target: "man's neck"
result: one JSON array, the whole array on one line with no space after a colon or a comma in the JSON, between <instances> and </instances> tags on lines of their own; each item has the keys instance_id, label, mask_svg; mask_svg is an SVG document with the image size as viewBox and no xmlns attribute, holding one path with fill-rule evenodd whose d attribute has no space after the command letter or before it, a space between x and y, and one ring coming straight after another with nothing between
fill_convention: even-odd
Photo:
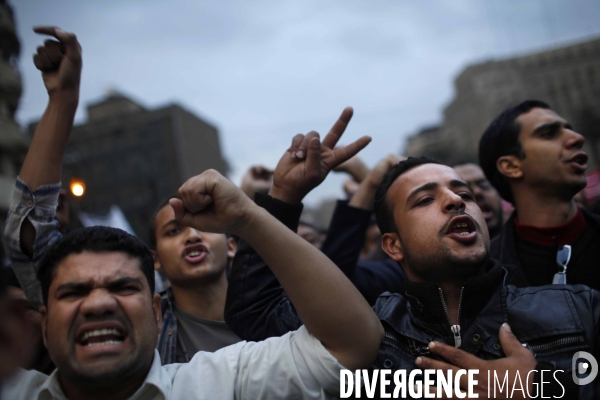
<instances>
[{"instance_id":1,"label":"man's neck","mask_svg":"<svg viewBox=\"0 0 600 400\"><path fill-rule=\"evenodd\" d=\"M578 209L575 202L572 198L568 200L547 196L536 196L528 194L527 196L521 196L515 195L515 205L518 216L518 219L521 224L543 228L552 227L563 225L570 221L577 213Z\"/></svg>"},{"instance_id":2,"label":"man's neck","mask_svg":"<svg viewBox=\"0 0 600 400\"><path fill-rule=\"evenodd\" d=\"M62 390L66 397L71 400L101 400L105 399L124 400L129 399L142 385L148 374L152 364L150 364L150 367L143 370L142 373L135 375L123 382L112 381L108 384L104 382L97 385L86 383L68 381L62 374L58 373L58 379Z\"/></svg>"},{"instance_id":3,"label":"man's neck","mask_svg":"<svg viewBox=\"0 0 600 400\"><path fill-rule=\"evenodd\" d=\"M202 284L192 289L188 287L183 288L172 284L171 288L173 293L174 301L176 306L183 311L196 317L212 320L220 321L224 321L224 312L227 289L227 280L225 274L216 281L212 281L209 283Z\"/></svg>"}]
</instances>

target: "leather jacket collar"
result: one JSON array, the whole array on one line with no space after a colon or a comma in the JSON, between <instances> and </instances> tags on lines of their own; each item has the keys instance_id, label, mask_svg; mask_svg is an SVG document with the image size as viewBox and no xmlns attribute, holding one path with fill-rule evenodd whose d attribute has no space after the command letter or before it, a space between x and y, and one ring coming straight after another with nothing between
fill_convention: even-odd
<instances>
[{"instance_id":1,"label":"leather jacket collar","mask_svg":"<svg viewBox=\"0 0 600 400\"><path fill-rule=\"evenodd\" d=\"M485 273L467 279L464 288L461 315L462 319L475 317L487 303L499 287L504 274L501 267L498 262L494 260L490 260L487 265ZM414 308L416 317L422 320L430 322L436 322L440 320L446 321L445 311L442 303L439 290L440 286L436 283L430 282L414 282L406 281L404 294Z\"/></svg>"}]
</instances>

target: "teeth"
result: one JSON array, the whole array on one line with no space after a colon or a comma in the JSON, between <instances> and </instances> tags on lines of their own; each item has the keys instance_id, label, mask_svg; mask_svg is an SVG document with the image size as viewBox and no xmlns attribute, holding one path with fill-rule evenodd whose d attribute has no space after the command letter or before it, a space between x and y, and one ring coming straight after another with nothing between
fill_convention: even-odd
<instances>
[{"instance_id":1,"label":"teeth","mask_svg":"<svg viewBox=\"0 0 600 400\"><path fill-rule=\"evenodd\" d=\"M459 234L459 235L464 236L466 236L470 234L467 232L462 232L460 233Z\"/></svg>"},{"instance_id":2,"label":"teeth","mask_svg":"<svg viewBox=\"0 0 600 400\"><path fill-rule=\"evenodd\" d=\"M118 344L123 342L121 341L109 340L109 341L93 343L88 343L85 347L90 346L104 345L111 344Z\"/></svg>"},{"instance_id":3,"label":"teeth","mask_svg":"<svg viewBox=\"0 0 600 400\"><path fill-rule=\"evenodd\" d=\"M465 222L461 223L456 223L454 226L454 228L459 228L468 227L467 223L463 223Z\"/></svg>"},{"instance_id":4,"label":"teeth","mask_svg":"<svg viewBox=\"0 0 600 400\"><path fill-rule=\"evenodd\" d=\"M189 255L187 256L194 257L198 256L203 253L199 251L192 251L186 254Z\"/></svg>"},{"instance_id":5,"label":"teeth","mask_svg":"<svg viewBox=\"0 0 600 400\"><path fill-rule=\"evenodd\" d=\"M95 330L87 332L84 334L81 340L84 341L91 337L101 336L106 335L119 335L120 337L120 333L115 329L98 329L100 330Z\"/></svg>"}]
</instances>

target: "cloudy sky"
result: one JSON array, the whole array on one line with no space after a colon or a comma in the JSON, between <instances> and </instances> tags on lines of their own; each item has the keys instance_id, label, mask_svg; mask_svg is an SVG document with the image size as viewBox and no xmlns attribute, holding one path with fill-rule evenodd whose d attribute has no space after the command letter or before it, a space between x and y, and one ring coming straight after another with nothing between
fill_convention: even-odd
<instances>
[{"instance_id":1,"label":"cloudy sky","mask_svg":"<svg viewBox=\"0 0 600 400\"><path fill-rule=\"evenodd\" d=\"M82 123L86 120L85 104L101 99L108 88L115 88L150 109L174 102L215 124L220 130L225 155L233 169L230 179L239 184L242 174L250 165L258 163L273 167L295 134L316 130L324 135L346 105L355 108L354 118L342 141L347 143L363 135L372 135L373 141L361 154L370 167L387 153L401 151L406 138L422 127L440 122L443 109L453 97L453 80L468 64L541 50L600 36L600 0L395 0L210 1L192 0L113 0L91 1L69 0L12 0L22 47L20 68L25 84L17 119L23 124L40 117L48 99L41 78L30 59L36 48L45 39L31 32L32 25L52 24L77 34L84 50L84 65L81 100L76 122ZM312 205L322 198L341 196L342 176L331 176L306 199Z\"/></svg>"}]
</instances>

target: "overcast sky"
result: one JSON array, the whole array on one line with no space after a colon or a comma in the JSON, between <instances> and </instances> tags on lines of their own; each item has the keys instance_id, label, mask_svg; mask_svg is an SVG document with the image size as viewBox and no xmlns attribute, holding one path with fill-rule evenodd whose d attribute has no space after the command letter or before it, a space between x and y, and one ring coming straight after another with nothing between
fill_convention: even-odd
<instances>
[{"instance_id":1,"label":"overcast sky","mask_svg":"<svg viewBox=\"0 0 600 400\"><path fill-rule=\"evenodd\" d=\"M239 185L243 173L250 165L259 163L273 168L295 134L316 130L324 135L346 105L354 106L355 115L342 141L348 143L363 135L372 135L373 141L361 154L370 167L387 153L401 151L406 137L423 127L441 122L443 108L453 99L453 79L469 64L540 50L600 36L600 0L437 0L394 1L390 0L217 1L113 0L92 1L70 0L12 0L22 48L20 63L24 89L17 118L23 124L40 117L48 100L41 79L31 60L36 47L45 40L31 31L33 25L52 24L76 33L83 47L84 65L80 104L76 119L79 124L86 120L85 104L101 99L110 86L151 109L175 102L218 127L225 155L233 169L230 178ZM329 178L306 199L311 205L323 198L341 196L341 176Z\"/></svg>"}]
</instances>

